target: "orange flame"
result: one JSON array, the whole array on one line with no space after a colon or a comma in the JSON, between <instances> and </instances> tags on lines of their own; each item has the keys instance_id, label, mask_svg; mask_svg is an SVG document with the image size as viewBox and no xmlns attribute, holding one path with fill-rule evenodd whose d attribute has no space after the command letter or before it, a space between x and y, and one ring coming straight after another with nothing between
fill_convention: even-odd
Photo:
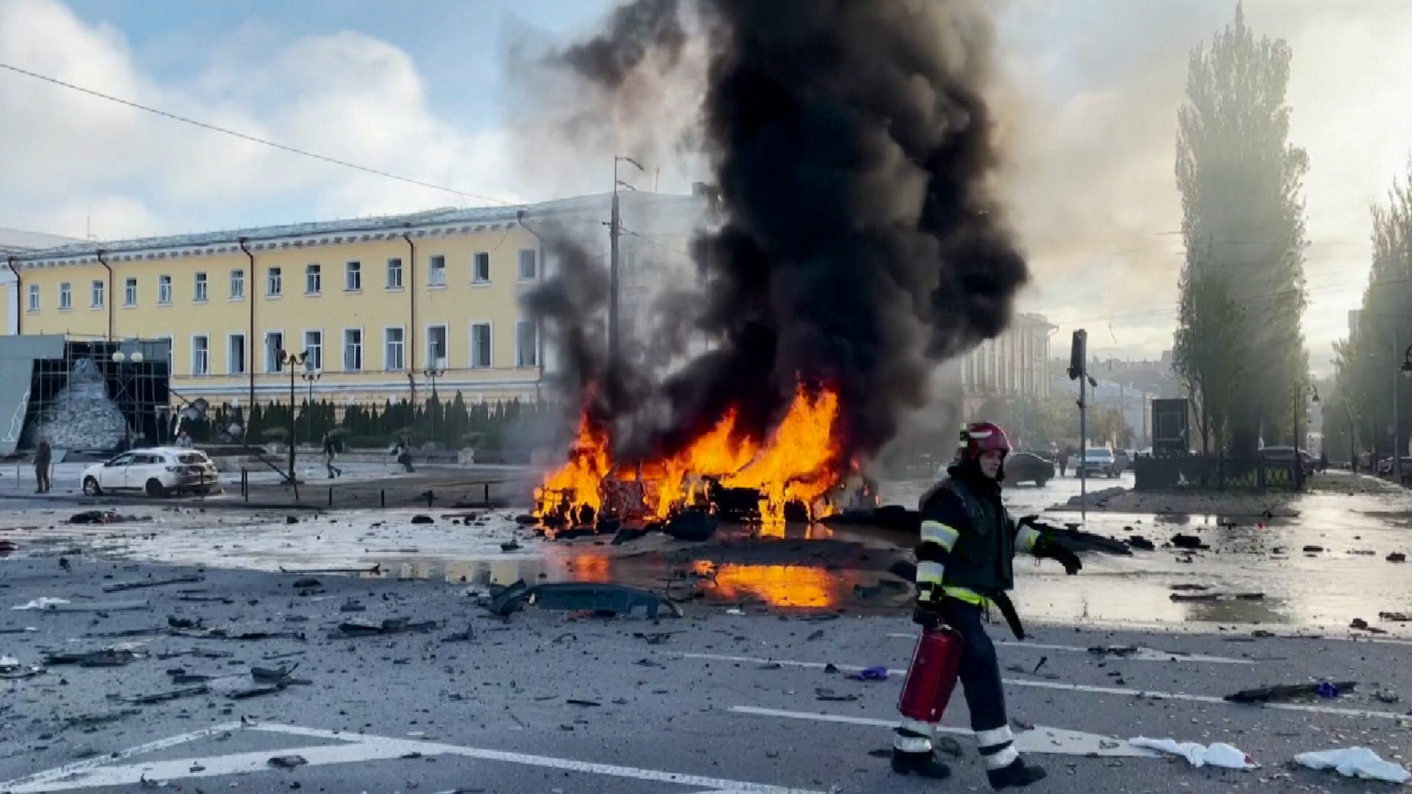
<instances>
[{"instance_id":1,"label":"orange flame","mask_svg":"<svg viewBox=\"0 0 1412 794\"><path fill-rule=\"evenodd\" d=\"M819 502L841 478L845 465L840 460L834 433L839 411L839 396L829 389L811 397L802 386L796 392L789 409L763 445L737 435L737 412L732 408L715 426L669 459L641 463L630 470L613 473L608 437L602 432L595 432L585 416L566 464L547 476L536 494L536 518L568 508L574 512L587 505L597 512L603 507L606 480L611 474L618 481L638 481L637 497L647 512L664 519L680 508L695 503L701 495L702 477L720 478L722 486L757 489L761 494L759 513L764 524L784 523L785 503L796 500L806 505L817 516L832 510Z\"/></svg>"}]
</instances>

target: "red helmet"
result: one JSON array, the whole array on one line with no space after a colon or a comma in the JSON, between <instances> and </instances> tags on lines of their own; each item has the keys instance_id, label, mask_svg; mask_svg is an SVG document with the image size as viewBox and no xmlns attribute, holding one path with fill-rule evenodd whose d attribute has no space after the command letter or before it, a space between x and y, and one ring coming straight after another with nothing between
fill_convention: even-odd
<instances>
[{"instance_id":1,"label":"red helmet","mask_svg":"<svg viewBox=\"0 0 1412 794\"><path fill-rule=\"evenodd\" d=\"M962 449L962 457L966 459L978 459L984 452L997 451L1001 453L1002 458L1010 452L1011 448L1005 433L999 426L988 422L970 423L961 433Z\"/></svg>"}]
</instances>

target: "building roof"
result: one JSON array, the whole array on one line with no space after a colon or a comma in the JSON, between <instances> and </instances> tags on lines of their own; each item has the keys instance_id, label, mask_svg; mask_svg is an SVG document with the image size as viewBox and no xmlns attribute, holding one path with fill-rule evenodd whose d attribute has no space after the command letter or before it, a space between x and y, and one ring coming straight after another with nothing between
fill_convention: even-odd
<instances>
[{"instance_id":1,"label":"building roof","mask_svg":"<svg viewBox=\"0 0 1412 794\"><path fill-rule=\"evenodd\" d=\"M413 229L416 234L465 232L514 227L522 215L526 220L606 213L611 194L603 193L530 204L467 208L441 208L408 214L261 227L116 241L84 241L40 249L5 253L19 266L26 267L93 261L100 253L118 262L239 251L242 241L254 251L366 240L383 240ZM701 210L707 201L702 196L637 193L621 193L623 207L646 204L666 210Z\"/></svg>"}]
</instances>

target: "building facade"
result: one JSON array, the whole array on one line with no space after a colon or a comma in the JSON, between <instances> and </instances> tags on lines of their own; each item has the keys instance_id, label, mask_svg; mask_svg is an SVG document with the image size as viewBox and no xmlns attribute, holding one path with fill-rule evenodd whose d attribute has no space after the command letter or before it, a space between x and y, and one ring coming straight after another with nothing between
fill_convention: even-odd
<instances>
[{"instance_id":1,"label":"building facade","mask_svg":"<svg viewBox=\"0 0 1412 794\"><path fill-rule=\"evenodd\" d=\"M1040 315L1022 314L1017 316L1008 329L998 337L981 343L966 356L962 364L962 385L968 417L987 400L993 398L1009 399L1027 397L1043 400L1049 397L1052 377L1049 368L1051 338L1057 328Z\"/></svg>"},{"instance_id":2,"label":"building facade","mask_svg":"<svg viewBox=\"0 0 1412 794\"><path fill-rule=\"evenodd\" d=\"M548 257L542 234L556 225L581 233L592 260L607 263L610 195L596 195L526 206L437 210L405 215L115 242L84 242L36 251L9 251L11 332L27 335L53 334L111 340L146 339L170 340L173 398L231 404L286 402L292 377L299 395L346 403L425 398L433 387L472 401L536 400L553 365L540 324L522 309L520 295L540 284L557 264ZM705 198L636 193L622 196L624 241L687 238L700 221ZM629 274L623 286L623 315L636 316L652 293ZM660 243L649 257L627 242L636 263L659 263L674 248ZM280 352L307 353L303 363L290 367ZM679 258L664 265L664 271L686 267L684 241Z\"/></svg>"}]
</instances>

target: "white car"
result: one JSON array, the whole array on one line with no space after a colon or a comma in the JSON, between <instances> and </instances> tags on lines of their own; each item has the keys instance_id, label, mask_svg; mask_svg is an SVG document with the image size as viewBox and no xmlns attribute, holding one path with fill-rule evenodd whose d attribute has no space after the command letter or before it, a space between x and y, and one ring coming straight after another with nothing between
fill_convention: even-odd
<instances>
[{"instance_id":1,"label":"white car","mask_svg":"<svg viewBox=\"0 0 1412 794\"><path fill-rule=\"evenodd\" d=\"M169 448L159 447L125 452L106 462L93 465L84 471L81 478L84 494L95 495L118 491L140 491L155 498L171 493L189 492L203 494L219 491L218 473L214 464L204 452L187 448Z\"/></svg>"}]
</instances>

